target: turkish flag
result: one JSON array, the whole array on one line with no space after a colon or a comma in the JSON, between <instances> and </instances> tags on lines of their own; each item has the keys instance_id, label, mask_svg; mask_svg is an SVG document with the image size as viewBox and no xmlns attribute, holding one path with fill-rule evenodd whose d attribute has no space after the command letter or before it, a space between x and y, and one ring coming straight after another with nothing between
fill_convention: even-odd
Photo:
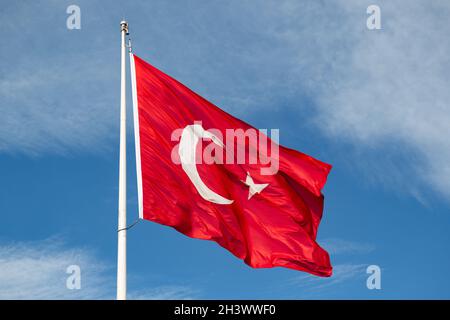
<instances>
[{"instance_id":1,"label":"turkish flag","mask_svg":"<svg viewBox=\"0 0 450 320\"><path fill-rule=\"evenodd\" d=\"M278 266L304 271L320 276L331 276L332 270L328 253L316 243L317 230L322 216L324 198L321 192L332 166L300 152L280 146L273 138L223 111L171 77L136 56L131 54L131 62L139 203L139 213L141 218L169 226L190 237L215 241L254 268L264 268Z\"/></svg>"}]
</instances>

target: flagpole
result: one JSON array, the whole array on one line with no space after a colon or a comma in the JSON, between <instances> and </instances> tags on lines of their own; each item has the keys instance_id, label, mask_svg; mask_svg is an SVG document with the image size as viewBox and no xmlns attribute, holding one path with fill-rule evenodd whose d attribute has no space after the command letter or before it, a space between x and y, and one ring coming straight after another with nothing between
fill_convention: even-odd
<instances>
[{"instance_id":1,"label":"flagpole","mask_svg":"<svg viewBox=\"0 0 450 320\"><path fill-rule=\"evenodd\" d=\"M125 21L121 21L121 89L120 112L120 149L119 172L119 190L118 213L118 249L117 272L117 300L126 300L127 281L126 244L126 172L126 44L125 39L128 32L128 23Z\"/></svg>"}]
</instances>

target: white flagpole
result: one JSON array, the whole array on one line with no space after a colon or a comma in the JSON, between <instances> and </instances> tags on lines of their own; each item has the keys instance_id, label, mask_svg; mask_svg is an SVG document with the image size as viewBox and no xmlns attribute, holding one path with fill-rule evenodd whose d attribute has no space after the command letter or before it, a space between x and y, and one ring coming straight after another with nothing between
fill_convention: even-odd
<instances>
[{"instance_id":1,"label":"white flagpole","mask_svg":"<svg viewBox=\"0 0 450 320\"><path fill-rule=\"evenodd\" d=\"M118 222L118 250L117 273L117 300L126 300L127 279L126 248L126 176L126 96L126 44L125 39L128 32L128 23L125 21L121 21L121 90L120 113L120 145L119 180Z\"/></svg>"}]
</instances>

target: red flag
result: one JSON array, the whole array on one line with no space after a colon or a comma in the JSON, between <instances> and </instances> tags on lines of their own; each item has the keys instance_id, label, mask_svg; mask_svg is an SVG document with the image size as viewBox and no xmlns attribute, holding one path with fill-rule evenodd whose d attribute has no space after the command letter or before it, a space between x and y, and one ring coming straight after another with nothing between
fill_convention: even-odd
<instances>
[{"instance_id":1,"label":"red flag","mask_svg":"<svg viewBox=\"0 0 450 320\"><path fill-rule=\"evenodd\" d=\"M137 168L140 218L170 226L190 237L215 241L252 267L261 268L280 266L308 272L320 276L331 276L332 270L328 254L316 243L316 234L323 212L323 197L321 193L331 166L302 153L280 146L267 136L244 122L226 113L179 82L132 54L131 61L135 126Z\"/></svg>"}]
</instances>

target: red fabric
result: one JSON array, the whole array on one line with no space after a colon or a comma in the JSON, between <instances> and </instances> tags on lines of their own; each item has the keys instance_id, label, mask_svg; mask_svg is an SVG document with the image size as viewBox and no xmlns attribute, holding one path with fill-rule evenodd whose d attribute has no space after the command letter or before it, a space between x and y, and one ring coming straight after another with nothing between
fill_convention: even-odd
<instances>
[{"instance_id":1,"label":"red fabric","mask_svg":"<svg viewBox=\"0 0 450 320\"><path fill-rule=\"evenodd\" d=\"M180 164L175 164L171 159L172 150L180 141L171 141L172 132L178 128L184 128L199 120L204 129L218 128L225 138L225 128L241 128L246 130L252 127L218 108L179 82L134 55L136 79L142 183L143 218L172 227L190 237L215 241L252 267L261 268L280 266L308 272L320 276L331 276L332 270L328 254L316 242L316 235L323 211L323 197L321 193L331 166L302 153L280 146L279 153L279 171L274 175L260 175L261 164L198 164L197 169L201 178L209 188L226 198L235 200L232 204L226 205L213 203L202 198ZM244 184L247 171L256 183L270 183L264 190L248 199L249 187ZM203 147L207 146L212 140L204 140Z\"/></svg>"}]
</instances>

